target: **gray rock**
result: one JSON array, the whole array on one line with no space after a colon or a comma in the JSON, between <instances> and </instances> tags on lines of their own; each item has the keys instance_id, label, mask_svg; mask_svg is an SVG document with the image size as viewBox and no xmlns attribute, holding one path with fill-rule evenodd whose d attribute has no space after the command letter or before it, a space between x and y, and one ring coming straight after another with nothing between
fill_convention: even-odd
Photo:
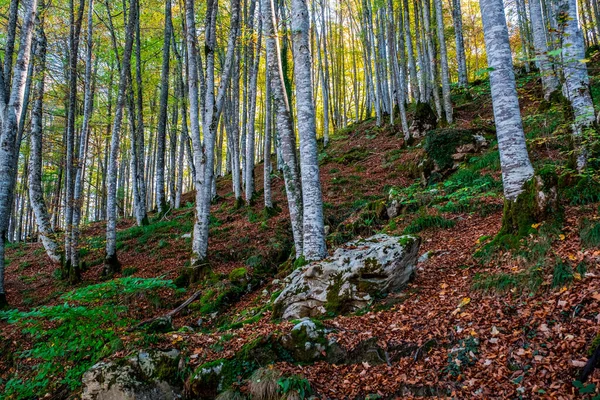
<instances>
[{"instance_id":1,"label":"gray rock","mask_svg":"<svg viewBox=\"0 0 600 400\"><path fill-rule=\"evenodd\" d=\"M299 323L294 326L290 332L279 339L281 346L286 349L295 361L306 363L315 362L321 360L325 360L330 363L343 363L347 355L344 349L333 339L328 339L327 335L331 332L318 321L315 322L308 318L303 318Z\"/></svg>"},{"instance_id":2,"label":"gray rock","mask_svg":"<svg viewBox=\"0 0 600 400\"><path fill-rule=\"evenodd\" d=\"M368 305L375 297L399 290L408 282L414 272L421 240L413 236L405 236L399 237L379 234L367 239L350 242L335 251L331 258L311 263L291 273L286 279L289 283L274 302L274 317L286 319L296 319L321 315L331 312L341 313L354 311Z\"/></svg>"},{"instance_id":3,"label":"gray rock","mask_svg":"<svg viewBox=\"0 0 600 400\"><path fill-rule=\"evenodd\" d=\"M402 206L398 200L395 199L390 202L389 206L387 206L387 214L390 219L396 218L396 217L400 215L402 210Z\"/></svg>"},{"instance_id":4,"label":"gray rock","mask_svg":"<svg viewBox=\"0 0 600 400\"><path fill-rule=\"evenodd\" d=\"M154 351L142 351L136 356L129 359L109 362L101 362L96 364L85 373L82 379L83 388L81 400L172 400L181 398L181 390L176 386L179 357L179 352L175 350L164 352Z\"/></svg>"}]
</instances>

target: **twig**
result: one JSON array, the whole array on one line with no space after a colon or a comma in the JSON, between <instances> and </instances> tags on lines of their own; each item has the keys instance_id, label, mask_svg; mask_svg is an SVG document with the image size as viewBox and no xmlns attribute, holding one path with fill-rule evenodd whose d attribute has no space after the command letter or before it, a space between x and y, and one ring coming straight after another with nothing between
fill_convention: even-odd
<instances>
[{"instance_id":1,"label":"twig","mask_svg":"<svg viewBox=\"0 0 600 400\"><path fill-rule=\"evenodd\" d=\"M165 314L161 316L148 319L143 321L139 323L133 327L129 328L128 331L129 332L136 330L141 327L161 318L167 318L172 317L177 314L184 309L191 303L197 299L200 295L202 291L197 291L184 302L176 308Z\"/></svg>"},{"instance_id":2,"label":"twig","mask_svg":"<svg viewBox=\"0 0 600 400\"><path fill-rule=\"evenodd\" d=\"M600 360L600 345L598 346L597 346L594 352L587 362L581 374L580 378L580 382L584 383L598 365Z\"/></svg>"}]
</instances>

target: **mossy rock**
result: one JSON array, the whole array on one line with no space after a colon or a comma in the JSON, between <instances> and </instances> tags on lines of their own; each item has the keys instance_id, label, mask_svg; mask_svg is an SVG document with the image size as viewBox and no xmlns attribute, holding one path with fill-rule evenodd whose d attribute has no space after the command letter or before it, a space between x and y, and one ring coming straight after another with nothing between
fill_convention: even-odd
<instances>
[{"instance_id":1,"label":"mossy rock","mask_svg":"<svg viewBox=\"0 0 600 400\"><path fill-rule=\"evenodd\" d=\"M415 109L413 116L410 129L413 137L421 137L428 131L436 128L437 124L437 117L433 109L429 103L416 102Z\"/></svg>"},{"instance_id":2,"label":"mossy rock","mask_svg":"<svg viewBox=\"0 0 600 400\"><path fill-rule=\"evenodd\" d=\"M231 283L238 285L243 285L249 282L249 275L247 269L243 267L241 267L233 270L229 273L228 278Z\"/></svg>"},{"instance_id":3,"label":"mossy rock","mask_svg":"<svg viewBox=\"0 0 600 400\"><path fill-rule=\"evenodd\" d=\"M435 164L435 170L440 171L445 171L453 168L454 162L453 156L457 151L460 146L469 145L477 145L476 135L480 132L475 130L468 130L460 129L446 128L428 131L426 136L424 148L428 158L432 160Z\"/></svg>"}]
</instances>

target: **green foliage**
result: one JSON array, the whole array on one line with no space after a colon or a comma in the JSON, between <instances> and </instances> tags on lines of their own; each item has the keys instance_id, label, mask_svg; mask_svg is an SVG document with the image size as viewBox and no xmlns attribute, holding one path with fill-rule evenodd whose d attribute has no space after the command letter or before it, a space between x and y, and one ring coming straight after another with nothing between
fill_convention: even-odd
<instances>
[{"instance_id":1,"label":"green foliage","mask_svg":"<svg viewBox=\"0 0 600 400\"><path fill-rule=\"evenodd\" d=\"M511 290L515 290L520 294L525 288L534 293L543 283L542 269L538 266L533 266L526 270L515 274L505 273L491 273L493 274L480 273L476 274L473 279L473 287L475 290L490 291L501 293Z\"/></svg>"},{"instance_id":2,"label":"green foliage","mask_svg":"<svg viewBox=\"0 0 600 400\"><path fill-rule=\"evenodd\" d=\"M354 147L346 153L339 156L333 159L333 161L340 164L347 165L355 163L363 160L372 153L366 148L358 147Z\"/></svg>"},{"instance_id":3,"label":"green foliage","mask_svg":"<svg viewBox=\"0 0 600 400\"><path fill-rule=\"evenodd\" d=\"M120 336L122 330L133 323L126 315L127 307L120 305L122 297L144 292L148 293L165 288L173 288L172 282L158 279L122 278L96 285L80 288L60 297L66 302L61 305L40 307L28 312L16 310L0 312L0 318L12 324L16 324L22 328L23 333L31 337L32 341L31 347L18 353L18 357L36 360L36 365L30 368L21 368L11 376L6 385L5 393L7 397L19 399L38 398L62 386L66 386L72 391L81 384L81 377L84 372L101 359L115 352L123 346ZM80 304L78 305L68 304L69 300Z\"/></svg>"},{"instance_id":4,"label":"green foliage","mask_svg":"<svg viewBox=\"0 0 600 400\"><path fill-rule=\"evenodd\" d=\"M248 277L248 272L246 268L242 267L234 269L230 272L228 277L230 282L235 283L239 283L247 279Z\"/></svg>"},{"instance_id":5,"label":"green foliage","mask_svg":"<svg viewBox=\"0 0 600 400\"><path fill-rule=\"evenodd\" d=\"M128 277L136 273L138 269L135 267L126 267L128 268L124 268L122 272L123 277Z\"/></svg>"},{"instance_id":6,"label":"green foliage","mask_svg":"<svg viewBox=\"0 0 600 400\"><path fill-rule=\"evenodd\" d=\"M470 166L466 168L461 168L444 181L424 188L418 182L403 188L392 187L388 190L389 197L400 202L405 212L413 212L422 207L437 207L441 212L458 213L478 211L482 214L497 210L500 206L497 204L480 201L485 198L495 198L500 195L502 188L501 182L495 179L489 174L482 175L479 171Z\"/></svg>"},{"instance_id":7,"label":"green foliage","mask_svg":"<svg viewBox=\"0 0 600 400\"><path fill-rule=\"evenodd\" d=\"M177 289L171 280L165 280L158 278L147 278L125 277L93 285L87 286L65 294L60 298L66 301L73 301L92 304L102 301L113 300L119 296L129 296L144 292L149 292L164 288Z\"/></svg>"},{"instance_id":8,"label":"green foliage","mask_svg":"<svg viewBox=\"0 0 600 400\"><path fill-rule=\"evenodd\" d=\"M452 228L456 223L452 220L447 219L440 216L424 215L426 216L420 216L415 219L404 229L404 233L410 234L414 234L430 228Z\"/></svg>"},{"instance_id":9,"label":"green foliage","mask_svg":"<svg viewBox=\"0 0 600 400\"><path fill-rule=\"evenodd\" d=\"M474 365L477 359L476 356L479 350L479 343L477 339L471 336L460 340L455 348L448 353L448 365L444 368L444 372L454 377L457 377L463 373L464 368Z\"/></svg>"},{"instance_id":10,"label":"green foliage","mask_svg":"<svg viewBox=\"0 0 600 400\"><path fill-rule=\"evenodd\" d=\"M580 231L580 235L582 244L586 247L591 248L600 246L600 222L594 223L588 220L584 220L582 227Z\"/></svg>"},{"instance_id":11,"label":"green foliage","mask_svg":"<svg viewBox=\"0 0 600 400\"><path fill-rule=\"evenodd\" d=\"M600 181L594 177L588 176L578 180L577 184L566 189L564 193L565 198L573 205L584 205L592 203L600 202Z\"/></svg>"},{"instance_id":12,"label":"green foliage","mask_svg":"<svg viewBox=\"0 0 600 400\"><path fill-rule=\"evenodd\" d=\"M470 144L474 142L474 136L475 132L470 130L448 129L436 129L428 132L425 138L424 148L428 156L432 158L440 169L444 170L453 166L454 161L451 156L456 153L457 146L458 147L465 144Z\"/></svg>"},{"instance_id":13,"label":"green foliage","mask_svg":"<svg viewBox=\"0 0 600 400\"><path fill-rule=\"evenodd\" d=\"M554 287L562 287L569 284L573 281L573 271L571 267L566 263L562 260L559 260L556 264L554 268L553 274L552 285Z\"/></svg>"},{"instance_id":14,"label":"green foliage","mask_svg":"<svg viewBox=\"0 0 600 400\"><path fill-rule=\"evenodd\" d=\"M282 377L278 380L278 384L280 388L280 391L286 398L290 393L294 392L298 395L293 397L298 399L303 400L309 397L312 393L310 382L305 378L295 375L286 377Z\"/></svg>"},{"instance_id":15,"label":"green foliage","mask_svg":"<svg viewBox=\"0 0 600 400\"><path fill-rule=\"evenodd\" d=\"M0 313L0 318L6 319L8 323L16 323L23 327L23 333L31 336L35 342L32 348L19 353L20 358L31 358L40 362L30 371L18 371L6 384L5 394L9 397L24 399L43 396L47 391L65 385L72 390L80 386L82 374L99 360L119 349L122 345L117 331L128 325L129 321L122 317L125 307L103 306L90 308L65 304L60 306L42 307L30 312L21 312L16 310Z\"/></svg>"}]
</instances>

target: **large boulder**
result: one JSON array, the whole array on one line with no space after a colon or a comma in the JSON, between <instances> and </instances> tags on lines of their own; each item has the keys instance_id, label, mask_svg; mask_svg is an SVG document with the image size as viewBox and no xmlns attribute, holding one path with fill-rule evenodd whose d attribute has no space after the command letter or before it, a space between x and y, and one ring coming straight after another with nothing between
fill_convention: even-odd
<instances>
[{"instance_id":1,"label":"large boulder","mask_svg":"<svg viewBox=\"0 0 600 400\"><path fill-rule=\"evenodd\" d=\"M177 350L167 352L153 351L140 351L136 356L126 359L115 361L97 363L84 374L82 381L83 385L82 400L172 400L181 398L181 391L177 382L180 356Z\"/></svg>"},{"instance_id":2,"label":"large boulder","mask_svg":"<svg viewBox=\"0 0 600 400\"><path fill-rule=\"evenodd\" d=\"M289 283L274 302L274 314L275 318L292 319L322 315L329 312L338 313L352 312L366 306L375 298L400 289L406 284L413 274L417 260L420 240L413 236L393 236L379 234L369 238L352 241L337 249L331 258L311 263L291 273L285 280Z\"/></svg>"},{"instance_id":3,"label":"large boulder","mask_svg":"<svg viewBox=\"0 0 600 400\"><path fill-rule=\"evenodd\" d=\"M425 140L424 147L426 155L420 164L421 177L424 185L433 181L438 181L452 172L458 169L459 165L470 157L479 153L488 147L489 143L483 135L485 132L481 130L469 129L444 128L429 131L426 135Z\"/></svg>"}]
</instances>

